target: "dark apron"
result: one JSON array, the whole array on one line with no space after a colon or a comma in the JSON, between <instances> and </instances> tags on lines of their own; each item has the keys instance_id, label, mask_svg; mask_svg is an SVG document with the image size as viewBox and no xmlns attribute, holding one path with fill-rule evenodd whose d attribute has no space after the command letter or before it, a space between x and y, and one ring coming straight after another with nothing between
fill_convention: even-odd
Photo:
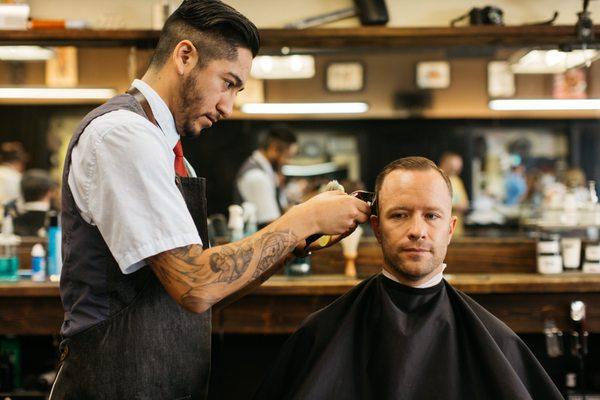
<instances>
[{"instance_id":1,"label":"dark apron","mask_svg":"<svg viewBox=\"0 0 600 400\"><path fill-rule=\"evenodd\" d=\"M205 399L207 395L210 370L211 311L196 315L187 311L173 300L147 265L126 277L118 268L110 268L107 287L111 298L127 298L128 292L132 297L124 307L106 320L63 340L61 344L61 366L51 393L50 400L115 399ZM208 246L205 178L177 177L176 184L181 192L199 233L205 248ZM112 291L119 295L111 296Z\"/></svg>"}]
</instances>

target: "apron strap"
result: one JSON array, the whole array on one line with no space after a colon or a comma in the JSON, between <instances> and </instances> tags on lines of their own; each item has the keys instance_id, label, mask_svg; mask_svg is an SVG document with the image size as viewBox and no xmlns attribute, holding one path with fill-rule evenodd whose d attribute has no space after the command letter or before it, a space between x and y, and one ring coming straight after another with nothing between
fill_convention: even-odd
<instances>
[{"instance_id":1,"label":"apron strap","mask_svg":"<svg viewBox=\"0 0 600 400\"><path fill-rule=\"evenodd\" d=\"M137 102L139 103L146 115L148 120L155 125L160 128L155 118L151 108L147 100L143 94L135 87L131 87L125 92L134 97Z\"/></svg>"}]
</instances>

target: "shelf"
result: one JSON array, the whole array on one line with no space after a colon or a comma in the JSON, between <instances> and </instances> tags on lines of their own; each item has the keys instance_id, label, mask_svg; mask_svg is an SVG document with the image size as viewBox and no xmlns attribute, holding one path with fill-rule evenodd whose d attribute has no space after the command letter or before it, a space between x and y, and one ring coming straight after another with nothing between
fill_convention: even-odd
<instances>
[{"instance_id":1,"label":"shelf","mask_svg":"<svg viewBox=\"0 0 600 400\"><path fill-rule=\"evenodd\" d=\"M31 45L54 46L68 45L79 46L102 47L134 46L141 47L154 47L161 31L147 30L100 30L84 29L80 30L76 29L48 29L46 30L0 30L0 45Z\"/></svg>"},{"instance_id":2,"label":"shelf","mask_svg":"<svg viewBox=\"0 0 600 400\"><path fill-rule=\"evenodd\" d=\"M575 26L478 26L474 27L393 28L387 27L324 28L300 30L288 29L260 29L263 52L278 51L284 46L298 49L376 49L461 46L498 46L511 47L534 46L556 46L560 44L571 43L576 40ZM153 48L161 31L151 30L60 30L55 30L0 31L0 45L32 44L45 45L110 46L135 46L145 48ZM600 25L595 26L596 37L600 37Z\"/></svg>"}]
</instances>

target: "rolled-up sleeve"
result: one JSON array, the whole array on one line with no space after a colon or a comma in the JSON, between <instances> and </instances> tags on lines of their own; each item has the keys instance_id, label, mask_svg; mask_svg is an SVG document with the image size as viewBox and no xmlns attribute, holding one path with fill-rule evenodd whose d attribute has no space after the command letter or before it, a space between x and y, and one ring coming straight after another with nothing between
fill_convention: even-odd
<instances>
[{"instance_id":1,"label":"rolled-up sleeve","mask_svg":"<svg viewBox=\"0 0 600 400\"><path fill-rule=\"evenodd\" d=\"M90 215L124 274L133 272L143 265L146 258L171 249L192 244L201 244L201 240L181 194L176 185L172 159L165 147L165 143L152 129L144 119L117 125L106 131L95 134L91 157L95 159L89 172L88 204Z\"/></svg>"}]
</instances>

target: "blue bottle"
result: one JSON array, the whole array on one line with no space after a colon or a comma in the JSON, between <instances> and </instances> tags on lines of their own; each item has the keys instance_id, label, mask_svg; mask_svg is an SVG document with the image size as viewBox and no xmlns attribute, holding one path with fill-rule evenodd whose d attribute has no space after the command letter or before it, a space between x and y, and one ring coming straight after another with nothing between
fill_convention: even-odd
<instances>
[{"instance_id":1,"label":"blue bottle","mask_svg":"<svg viewBox=\"0 0 600 400\"><path fill-rule=\"evenodd\" d=\"M47 259L48 257L47 266L49 279L54 282L59 281L62 267L61 240L62 237L58 214L50 215L50 221L48 229L48 252Z\"/></svg>"},{"instance_id":2,"label":"blue bottle","mask_svg":"<svg viewBox=\"0 0 600 400\"><path fill-rule=\"evenodd\" d=\"M11 215L5 216L0 234L0 281L15 281L19 280L19 276L18 272L19 268L19 260L17 254L17 249L20 242L20 238L13 234L13 225Z\"/></svg>"}]
</instances>

